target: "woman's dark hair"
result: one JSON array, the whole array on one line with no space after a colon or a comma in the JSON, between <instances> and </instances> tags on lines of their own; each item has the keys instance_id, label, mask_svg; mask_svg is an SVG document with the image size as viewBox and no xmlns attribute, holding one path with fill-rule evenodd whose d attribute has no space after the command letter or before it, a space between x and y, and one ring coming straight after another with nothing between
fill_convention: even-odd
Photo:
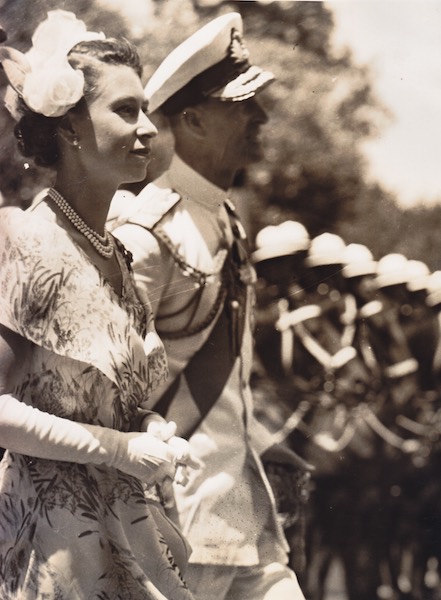
<instances>
[{"instance_id":1,"label":"woman's dark hair","mask_svg":"<svg viewBox=\"0 0 441 600\"><path fill-rule=\"evenodd\" d=\"M84 102L84 98L93 95L96 82L99 77L99 63L129 66L141 77L142 73L142 66L137 50L131 43L124 39L103 39L77 43L68 54L68 59L71 66L82 71L85 78L84 95L77 106ZM31 157L38 166L48 167L55 166L59 158L59 154L57 130L62 117L48 117L31 111L20 98L20 106L23 116L15 127L14 132L17 139L20 152L26 157Z\"/></svg>"}]
</instances>

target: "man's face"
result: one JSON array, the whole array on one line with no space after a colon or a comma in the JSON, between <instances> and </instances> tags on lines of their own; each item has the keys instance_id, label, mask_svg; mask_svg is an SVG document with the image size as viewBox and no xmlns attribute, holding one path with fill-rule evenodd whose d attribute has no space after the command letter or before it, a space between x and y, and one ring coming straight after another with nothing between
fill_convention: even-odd
<instances>
[{"instance_id":1,"label":"man's face","mask_svg":"<svg viewBox=\"0 0 441 600\"><path fill-rule=\"evenodd\" d=\"M261 126L267 122L268 118L266 113L254 96L244 101L232 102L225 102L215 99L208 99L203 105L207 127L207 150L213 152L213 159L226 168L230 167L236 171L252 163L259 161L263 158L263 149L260 134Z\"/></svg>"}]
</instances>

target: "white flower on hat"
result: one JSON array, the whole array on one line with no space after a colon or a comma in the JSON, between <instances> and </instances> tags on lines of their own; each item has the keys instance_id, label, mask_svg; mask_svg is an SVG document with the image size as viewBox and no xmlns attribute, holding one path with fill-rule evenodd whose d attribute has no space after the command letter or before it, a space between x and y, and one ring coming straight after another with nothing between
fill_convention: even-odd
<instances>
[{"instance_id":1,"label":"white flower on hat","mask_svg":"<svg viewBox=\"0 0 441 600\"><path fill-rule=\"evenodd\" d=\"M62 10L48 11L48 18L37 27L32 38L33 47L25 55L30 67L30 71L25 76L21 94L25 103L31 110L49 117L58 117L63 115L80 100L84 92L84 77L82 72L71 67L67 59L68 52L79 42L106 38L103 33L88 32L84 23L75 17L74 13Z\"/></svg>"},{"instance_id":2,"label":"white flower on hat","mask_svg":"<svg viewBox=\"0 0 441 600\"><path fill-rule=\"evenodd\" d=\"M58 60L48 61L46 69L41 69L33 70L26 76L22 93L23 98L27 106L37 113L42 114L48 117L55 117L62 116L80 100L83 95L84 85L84 77L82 72L77 70L72 69L67 60Z\"/></svg>"}]
</instances>

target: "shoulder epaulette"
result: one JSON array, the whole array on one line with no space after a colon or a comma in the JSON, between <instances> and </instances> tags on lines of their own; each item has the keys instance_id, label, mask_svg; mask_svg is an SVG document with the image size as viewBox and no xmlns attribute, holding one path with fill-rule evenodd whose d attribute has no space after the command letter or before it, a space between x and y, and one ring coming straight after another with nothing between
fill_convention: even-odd
<instances>
[{"instance_id":1,"label":"shoulder epaulette","mask_svg":"<svg viewBox=\"0 0 441 600\"><path fill-rule=\"evenodd\" d=\"M110 223L109 228L113 230L125 224L135 224L150 230L155 227L168 212L181 200L181 196L170 188L162 188L153 183L151 183L142 190L139 195L129 201L130 202L120 210L116 216Z\"/></svg>"}]
</instances>

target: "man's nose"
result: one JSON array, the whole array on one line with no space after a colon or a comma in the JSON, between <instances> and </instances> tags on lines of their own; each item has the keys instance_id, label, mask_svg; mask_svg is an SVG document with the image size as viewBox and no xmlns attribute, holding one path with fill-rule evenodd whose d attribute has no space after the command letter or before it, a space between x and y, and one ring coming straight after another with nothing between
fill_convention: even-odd
<instances>
[{"instance_id":1,"label":"man's nose","mask_svg":"<svg viewBox=\"0 0 441 600\"><path fill-rule=\"evenodd\" d=\"M262 124L264 124L268 122L269 118L268 114L259 101L255 100L254 104L255 120Z\"/></svg>"}]
</instances>

